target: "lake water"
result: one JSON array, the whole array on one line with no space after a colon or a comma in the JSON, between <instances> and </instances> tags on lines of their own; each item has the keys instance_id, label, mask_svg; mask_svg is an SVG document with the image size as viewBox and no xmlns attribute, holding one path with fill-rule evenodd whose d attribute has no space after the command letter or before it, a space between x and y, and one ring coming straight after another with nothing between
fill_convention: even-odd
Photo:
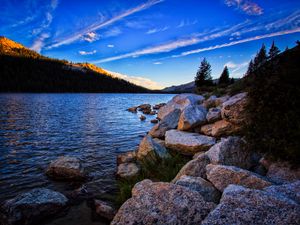
<instances>
[{"instance_id":1,"label":"lake water","mask_svg":"<svg viewBox=\"0 0 300 225\"><path fill-rule=\"evenodd\" d=\"M127 113L126 108L145 103L154 104L169 101L174 95L150 94L0 94L0 201L13 197L19 193L24 192L36 187L45 187L64 192L72 187L69 183L55 182L45 176L44 171L50 161L64 155L73 156L80 158L84 166L97 184L100 193L113 189L115 184L116 158L117 154L131 150L136 149L143 135L154 125L149 122L156 116L148 116L146 121L139 121L139 114Z\"/></svg>"}]
</instances>

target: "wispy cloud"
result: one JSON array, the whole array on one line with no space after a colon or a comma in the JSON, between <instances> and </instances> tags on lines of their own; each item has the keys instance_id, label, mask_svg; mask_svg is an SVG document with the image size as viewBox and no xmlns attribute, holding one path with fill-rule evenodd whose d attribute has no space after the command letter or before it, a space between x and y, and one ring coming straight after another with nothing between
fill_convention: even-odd
<instances>
[{"instance_id":1,"label":"wispy cloud","mask_svg":"<svg viewBox=\"0 0 300 225\"><path fill-rule=\"evenodd\" d=\"M225 0L225 4L229 7L233 7L247 14L248 15L259 15L263 14L263 9L257 4L249 0Z\"/></svg>"},{"instance_id":2,"label":"wispy cloud","mask_svg":"<svg viewBox=\"0 0 300 225\"><path fill-rule=\"evenodd\" d=\"M116 47L112 44L108 44L107 47L109 48L113 48Z\"/></svg>"},{"instance_id":3,"label":"wispy cloud","mask_svg":"<svg viewBox=\"0 0 300 225\"><path fill-rule=\"evenodd\" d=\"M191 22L188 20L181 20L179 24L178 23L177 28L181 28L187 26L194 25L198 23L198 20L195 20Z\"/></svg>"},{"instance_id":4,"label":"wispy cloud","mask_svg":"<svg viewBox=\"0 0 300 225\"><path fill-rule=\"evenodd\" d=\"M261 35L259 35L252 37L247 38L240 40L227 43L216 45L203 48L196 49L194 50L183 52L181 54L171 56L174 58L186 56L193 54L196 54L202 52L209 51L222 48L228 47L244 43L258 40L268 38L285 35L289 34L296 33L300 32L300 28L296 28L291 30L286 30L272 33Z\"/></svg>"},{"instance_id":5,"label":"wispy cloud","mask_svg":"<svg viewBox=\"0 0 300 225\"><path fill-rule=\"evenodd\" d=\"M118 35L122 34L122 32L120 28L118 27L114 27L110 29L105 32L101 35L100 36L100 37L105 38L118 36Z\"/></svg>"},{"instance_id":6,"label":"wispy cloud","mask_svg":"<svg viewBox=\"0 0 300 225\"><path fill-rule=\"evenodd\" d=\"M163 63L161 62L155 62L152 64L157 65L161 65Z\"/></svg>"},{"instance_id":7,"label":"wispy cloud","mask_svg":"<svg viewBox=\"0 0 300 225\"><path fill-rule=\"evenodd\" d=\"M224 66L224 67L226 66L231 70L230 72L232 77L240 77L242 72L244 72L248 65L248 62L236 63L235 63L231 61L227 62Z\"/></svg>"},{"instance_id":8,"label":"wispy cloud","mask_svg":"<svg viewBox=\"0 0 300 225\"><path fill-rule=\"evenodd\" d=\"M146 33L147 34L152 34L165 31L169 29L169 28L170 27L166 26L161 28L156 28L148 30Z\"/></svg>"},{"instance_id":9,"label":"wispy cloud","mask_svg":"<svg viewBox=\"0 0 300 225\"><path fill-rule=\"evenodd\" d=\"M96 53L98 51L94 50L92 51L88 51L90 52L84 51L79 51L79 54L82 55L92 55Z\"/></svg>"},{"instance_id":10,"label":"wispy cloud","mask_svg":"<svg viewBox=\"0 0 300 225\"><path fill-rule=\"evenodd\" d=\"M91 43L99 39L99 36L94 32L89 32L84 35L83 36L83 40L84 40Z\"/></svg>"},{"instance_id":11,"label":"wispy cloud","mask_svg":"<svg viewBox=\"0 0 300 225\"><path fill-rule=\"evenodd\" d=\"M75 41L79 40L82 36L90 32L94 32L100 29L111 25L129 16L141 11L149 8L155 5L164 1L165 0L148 0L148 1L134 8L132 8L107 20L103 22L103 21L97 23L97 22L88 26L83 28L76 33L69 36L68 37L64 37L57 41L47 46L47 50L53 48L72 43Z\"/></svg>"}]
</instances>

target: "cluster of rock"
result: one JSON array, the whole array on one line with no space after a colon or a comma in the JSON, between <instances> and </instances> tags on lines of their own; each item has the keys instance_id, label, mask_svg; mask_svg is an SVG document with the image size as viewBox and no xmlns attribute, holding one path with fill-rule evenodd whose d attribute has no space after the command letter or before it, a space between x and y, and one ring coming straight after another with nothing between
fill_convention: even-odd
<instances>
[{"instance_id":1,"label":"cluster of rock","mask_svg":"<svg viewBox=\"0 0 300 225\"><path fill-rule=\"evenodd\" d=\"M157 113L156 109L157 110L158 110L162 107L165 106L165 103L160 103L152 106L149 104L143 104L141 105L128 108L127 111L134 113L138 113L136 112L141 111L144 115L142 115L140 116L140 120L146 120L146 116L143 116L146 115L156 115ZM157 119L153 119L152 118L151 123L158 123L158 121Z\"/></svg>"},{"instance_id":2,"label":"cluster of rock","mask_svg":"<svg viewBox=\"0 0 300 225\"><path fill-rule=\"evenodd\" d=\"M291 168L288 164L279 162L275 163L265 159L259 154L247 151L245 147L245 140L238 135L244 122L245 108L247 97L246 92L231 97L227 96L219 98L213 96L206 100L201 96L190 94L177 95L173 99L160 109L158 113L159 123L153 127L147 136L143 138L137 151L124 154L118 159L119 165L133 163L137 165L144 160L156 160L157 158L170 157L169 151L175 151L181 154L193 156L192 160L182 167L175 178L170 183L164 182L153 182L149 180L144 180L136 184L132 190L132 197L125 202L118 211L111 224L230 224L300 224L300 169L296 170ZM117 172L121 178L121 173Z\"/></svg>"}]
</instances>

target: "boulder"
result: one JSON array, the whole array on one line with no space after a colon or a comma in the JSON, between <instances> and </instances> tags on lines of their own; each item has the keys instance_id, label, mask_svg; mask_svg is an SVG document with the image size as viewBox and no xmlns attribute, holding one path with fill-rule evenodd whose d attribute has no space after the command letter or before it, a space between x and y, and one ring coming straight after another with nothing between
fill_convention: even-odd
<instances>
[{"instance_id":1,"label":"boulder","mask_svg":"<svg viewBox=\"0 0 300 225\"><path fill-rule=\"evenodd\" d=\"M208 124L201 127L201 133L203 133L203 134L216 137L227 136L238 133L240 131L241 127L237 125L232 124L232 123L225 120L220 120L212 124Z\"/></svg>"},{"instance_id":2,"label":"boulder","mask_svg":"<svg viewBox=\"0 0 300 225\"><path fill-rule=\"evenodd\" d=\"M146 118L143 114L142 116L141 114L140 119L142 121L146 120Z\"/></svg>"},{"instance_id":3,"label":"boulder","mask_svg":"<svg viewBox=\"0 0 300 225\"><path fill-rule=\"evenodd\" d=\"M156 119L152 119L150 122L154 124L157 124L159 121Z\"/></svg>"},{"instance_id":4,"label":"boulder","mask_svg":"<svg viewBox=\"0 0 300 225\"><path fill-rule=\"evenodd\" d=\"M219 191L209 182L200 177L195 177L183 175L175 183L176 185L180 185L187 188L192 191L196 191L200 193L201 194L205 201L210 202L218 203L220 199L221 195Z\"/></svg>"},{"instance_id":5,"label":"boulder","mask_svg":"<svg viewBox=\"0 0 300 225\"><path fill-rule=\"evenodd\" d=\"M144 137L140 143L139 148L137 152L137 156L138 160L142 161L145 160L154 160L158 158L166 158L170 156L166 148L158 142L153 139L149 136L148 135Z\"/></svg>"},{"instance_id":6,"label":"boulder","mask_svg":"<svg viewBox=\"0 0 300 225\"><path fill-rule=\"evenodd\" d=\"M5 201L0 207L0 223L6 225L29 224L41 224L40 222L44 219L60 213L64 211L67 207L68 200L63 194L44 188L35 188L28 192L17 195L15 198Z\"/></svg>"},{"instance_id":7,"label":"boulder","mask_svg":"<svg viewBox=\"0 0 300 225\"><path fill-rule=\"evenodd\" d=\"M157 117L161 120L172 111L175 109L179 109L182 110L189 105L195 105L200 104L204 101L204 97L200 95L192 94L179 94L174 97L164 106L159 109Z\"/></svg>"},{"instance_id":8,"label":"boulder","mask_svg":"<svg viewBox=\"0 0 300 225\"><path fill-rule=\"evenodd\" d=\"M291 183L280 185L274 185L264 188L263 190L273 195L282 195L282 196L293 200L299 204L300 204L300 180L297 181L292 183Z\"/></svg>"},{"instance_id":9,"label":"boulder","mask_svg":"<svg viewBox=\"0 0 300 225\"><path fill-rule=\"evenodd\" d=\"M231 184L235 184L244 186L250 188L257 189L261 189L271 185L273 184L265 178L259 175L249 171L236 167L232 166L218 165L209 164L206 168L207 174L207 178L216 188L222 192L223 192L226 187Z\"/></svg>"},{"instance_id":10,"label":"boulder","mask_svg":"<svg viewBox=\"0 0 300 225\"><path fill-rule=\"evenodd\" d=\"M219 164L239 167L241 168L248 169L252 166L252 162L250 152L246 151L245 146L245 141L238 137L229 137L227 138L222 138L220 142L216 144L212 147L205 153L208 157L209 158L211 163L214 164Z\"/></svg>"},{"instance_id":11,"label":"boulder","mask_svg":"<svg viewBox=\"0 0 300 225\"><path fill-rule=\"evenodd\" d=\"M149 104L143 104L138 106L139 111L149 110L150 109L151 111L151 105Z\"/></svg>"},{"instance_id":12,"label":"boulder","mask_svg":"<svg viewBox=\"0 0 300 225\"><path fill-rule=\"evenodd\" d=\"M118 155L117 158L117 165L124 163L135 162L137 157L136 156L136 151L128 151L130 152L123 153Z\"/></svg>"},{"instance_id":13,"label":"boulder","mask_svg":"<svg viewBox=\"0 0 300 225\"><path fill-rule=\"evenodd\" d=\"M278 162L269 163L271 164L268 166L268 170L266 176L271 180L276 183L280 184L292 182L299 180L300 180L300 168L292 168L292 166L287 162L278 161Z\"/></svg>"},{"instance_id":14,"label":"boulder","mask_svg":"<svg viewBox=\"0 0 300 225\"><path fill-rule=\"evenodd\" d=\"M119 165L118 164L116 176L123 179L132 179L136 177L137 177L140 172L140 167L137 163L133 163L134 162L130 163L123 163Z\"/></svg>"},{"instance_id":15,"label":"boulder","mask_svg":"<svg viewBox=\"0 0 300 225\"><path fill-rule=\"evenodd\" d=\"M218 98L214 95L211 95L209 98L204 101L202 105L206 108L209 109L213 107L215 107L215 100Z\"/></svg>"},{"instance_id":16,"label":"boulder","mask_svg":"<svg viewBox=\"0 0 300 225\"><path fill-rule=\"evenodd\" d=\"M178 129L184 131L190 130L193 128L205 123L206 121L206 117L207 111L203 106L199 105L189 105L183 110L180 116L178 124Z\"/></svg>"},{"instance_id":17,"label":"boulder","mask_svg":"<svg viewBox=\"0 0 300 225\"><path fill-rule=\"evenodd\" d=\"M112 221L111 225L124 224L132 225L135 224L147 224L151 225L160 224L183 224L187 225L196 224L200 224L201 222L206 216L215 206L215 204L211 202L206 202L198 192L188 190L187 188L178 185L162 182L153 182L149 180L143 180L135 185L132 191L132 198L128 199L121 207Z\"/></svg>"},{"instance_id":18,"label":"boulder","mask_svg":"<svg viewBox=\"0 0 300 225\"><path fill-rule=\"evenodd\" d=\"M174 150L177 151L182 154L187 155L194 155L195 153L208 150L212 145L214 145L216 141L215 138L202 135L195 133L190 133L182 131L174 130L170 130L166 132L166 137L165 139L166 147Z\"/></svg>"},{"instance_id":19,"label":"boulder","mask_svg":"<svg viewBox=\"0 0 300 225\"><path fill-rule=\"evenodd\" d=\"M164 138L165 136L166 131L170 130L171 129L176 129L177 127L181 111L179 110L181 109L174 109L168 114L156 125L149 131L149 135L155 138Z\"/></svg>"},{"instance_id":20,"label":"boulder","mask_svg":"<svg viewBox=\"0 0 300 225\"><path fill-rule=\"evenodd\" d=\"M156 115L157 112L156 111L152 111L148 114L152 115Z\"/></svg>"},{"instance_id":21,"label":"boulder","mask_svg":"<svg viewBox=\"0 0 300 225\"><path fill-rule=\"evenodd\" d=\"M181 169L173 180L172 182L174 183L184 175L196 177L199 177L206 178L206 167L210 162L208 157L203 153L201 153L198 157L190 161L181 168Z\"/></svg>"},{"instance_id":22,"label":"boulder","mask_svg":"<svg viewBox=\"0 0 300 225\"><path fill-rule=\"evenodd\" d=\"M221 114L223 119L224 119L234 124L238 124L239 125L244 123L245 121L245 108L247 101L247 93L242 93L235 95L222 104Z\"/></svg>"},{"instance_id":23,"label":"boulder","mask_svg":"<svg viewBox=\"0 0 300 225\"><path fill-rule=\"evenodd\" d=\"M221 120L221 109L219 108L210 108L206 116L206 119L208 123L213 123L219 120Z\"/></svg>"},{"instance_id":24,"label":"boulder","mask_svg":"<svg viewBox=\"0 0 300 225\"><path fill-rule=\"evenodd\" d=\"M126 110L133 113L137 113L137 108L139 107L130 107L132 108L129 108Z\"/></svg>"},{"instance_id":25,"label":"boulder","mask_svg":"<svg viewBox=\"0 0 300 225\"><path fill-rule=\"evenodd\" d=\"M204 225L223 225L232 224L239 225L254 224L259 225L272 224L276 225L289 224L300 224L300 205L289 199L263 191L250 189L241 186L233 185L229 185L224 191L219 205L212 211L209 214L201 224Z\"/></svg>"},{"instance_id":26,"label":"boulder","mask_svg":"<svg viewBox=\"0 0 300 225\"><path fill-rule=\"evenodd\" d=\"M155 110L158 110L162 107L166 105L166 103L160 103L153 106L154 111Z\"/></svg>"},{"instance_id":27,"label":"boulder","mask_svg":"<svg viewBox=\"0 0 300 225\"><path fill-rule=\"evenodd\" d=\"M110 204L106 202L99 200L94 200L94 202L96 214L111 221L114 217L116 213L116 209Z\"/></svg>"},{"instance_id":28,"label":"boulder","mask_svg":"<svg viewBox=\"0 0 300 225\"><path fill-rule=\"evenodd\" d=\"M230 96L226 95L224 96L222 96L215 99L215 107L219 107L220 106L230 98Z\"/></svg>"},{"instance_id":29,"label":"boulder","mask_svg":"<svg viewBox=\"0 0 300 225\"><path fill-rule=\"evenodd\" d=\"M64 180L82 180L86 178L87 177L84 169L79 159L75 157L63 156L61 157L60 157L56 160L51 162L46 171L46 174L51 177L55 179Z\"/></svg>"},{"instance_id":30,"label":"boulder","mask_svg":"<svg viewBox=\"0 0 300 225\"><path fill-rule=\"evenodd\" d=\"M212 132L213 124L207 124L202 126L201 127L199 131L199 129L195 129L195 132L203 134L208 136L212 136Z\"/></svg>"}]
</instances>

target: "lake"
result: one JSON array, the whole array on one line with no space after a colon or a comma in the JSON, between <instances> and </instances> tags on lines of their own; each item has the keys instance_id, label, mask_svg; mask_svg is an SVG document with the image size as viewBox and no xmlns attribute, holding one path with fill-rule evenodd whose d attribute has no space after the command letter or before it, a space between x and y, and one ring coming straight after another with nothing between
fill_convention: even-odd
<instances>
[{"instance_id":1,"label":"lake","mask_svg":"<svg viewBox=\"0 0 300 225\"><path fill-rule=\"evenodd\" d=\"M64 155L79 157L93 180L98 182L96 186L100 194L115 189L116 156L120 153L136 149L141 139L152 126L150 122L156 116L147 116L146 121L139 121L139 114L127 112L127 108L145 103L154 104L168 101L174 96L167 94L0 94L0 201L13 197L19 193L24 192L36 187L45 187L63 192L74 188L71 183L55 182L45 176L44 172L51 160Z\"/></svg>"}]
</instances>

